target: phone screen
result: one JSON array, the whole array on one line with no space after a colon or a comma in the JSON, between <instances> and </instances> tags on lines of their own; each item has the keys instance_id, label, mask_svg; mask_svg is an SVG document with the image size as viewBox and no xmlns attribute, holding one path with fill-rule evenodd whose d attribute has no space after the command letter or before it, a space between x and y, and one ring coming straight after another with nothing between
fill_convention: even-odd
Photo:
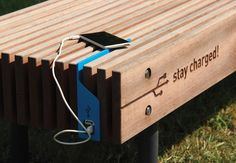
<instances>
[{"instance_id":1,"label":"phone screen","mask_svg":"<svg viewBox=\"0 0 236 163\"><path fill-rule=\"evenodd\" d=\"M100 47L105 49L106 48L115 48L124 47L130 44L129 41L123 39L111 34L104 31L103 32L91 33L87 34L83 34L81 35L81 39L85 39L84 40L96 45Z\"/></svg>"}]
</instances>

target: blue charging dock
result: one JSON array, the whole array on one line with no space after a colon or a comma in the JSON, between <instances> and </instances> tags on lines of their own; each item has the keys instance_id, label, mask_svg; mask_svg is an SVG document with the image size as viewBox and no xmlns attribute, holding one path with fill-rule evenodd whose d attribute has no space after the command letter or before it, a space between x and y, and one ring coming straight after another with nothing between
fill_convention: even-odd
<instances>
[{"instance_id":1,"label":"blue charging dock","mask_svg":"<svg viewBox=\"0 0 236 163\"><path fill-rule=\"evenodd\" d=\"M100 128L100 103L97 97L92 93L83 85L82 80L82 73L84 66L84 65L97 59L111 52L109 49L106 49L85 59L77 64L77 97L78 105L77 103L78 113L78 117L81 121L81 122L85 123L86 120L88 120L94 123L94 131L92 135L92 140L96 141L100 141L101 137ZM83 139L86 139L88 135L86 134L79 134L79 137ZM79 130L83 130L84 129L80 126L79 125Z\"/></svg>"},{"instance_id":2,"label":"blue charging dock","mask_svg":"<svg viewBox=\"0 0 236 163\"><path fill-rule=\"evenodd\" d=\"M84 66L84 65L104 56L108 54L113 50L110 49L106 49L102 51L87 58L83 60L77 64L77 99L78 117L81 121L83 123L88 122L92 122L94 125L94 131L91 136L93 136L90 138L94 141L100 141L101 139L101 132L100 127L101 129L100 120L100 113L101 109L100 107L100 103L97 97L92 93L83 85L82 80L82 74ZM86 134L79 134L79 138L85 139L89 136ZM80 126L79 125L79 130L83 130L84 129ZM128 39L129 42L131 42L131 39Z\"/></svg>"}]
</instances>

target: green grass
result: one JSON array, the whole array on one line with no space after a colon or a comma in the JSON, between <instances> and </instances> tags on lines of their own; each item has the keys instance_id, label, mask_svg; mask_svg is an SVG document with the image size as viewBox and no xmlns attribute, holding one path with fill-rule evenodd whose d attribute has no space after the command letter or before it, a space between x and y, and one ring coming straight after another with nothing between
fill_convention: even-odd
<instances>
[{"instance_id":1,"label":"green grass","mask_svg":"<svg viewBox=\"0 0 236 163\"><path fill-rule=\"evenodd\" d=\"M198 162L202 163L207 162L230 162L236 162L236 73L235 73L207 91L195 98L160 121L160 154L159 158L160 162ZM138 153L134 139L121 146L116 146L92 143L92 142L80 146L70 147L61 146L53 142L52 138L55 131L50 131L38 129L29 129L29 137L30 155L29 153L30 162L35 163L53 162L58 163L65 162L69 163L78 162L83 163L98 162L111 162L113 163L126 162L130 163L135 162ZM0 0L0 15L5 14L39 2L43 0ZM6 162L9 158L9 144L8 123L1 121L0 124L0 162Z\"/></svg>"},{"instance_id":2,"label":"green grass","mask_svg":"<svg viewBox=\"0 0 236 163\"><path fill-rule=\"evenodd\" d=\"M46 0L0 0L0 15L1 15L15 11L32 5L40 2L44 1Z\"/></svg>"},{"instance_id":3,"label":"green grass","mask_svg":"<svg viewBox=\"0 0 236 163\"><path fill-rule=\"evenodd\" d=\"M163 130L161 134L163 144L162 145L162 150L160 158L160 162L231 162L236 162L236 72L234 75L224 80L204 93L200 95L180 108L179 109L162 120L160 128Z\"/></svg>"},{"instance_id":4,"label":"green grass","mask_svg":"<svg viewBox=\"0 0 236 163\"><path fill-rule=\"evenodd\" d=\"M225 107L211 118L202 126L191 134L187 136L181 141L177 144L174 145L168 150L160 157L160 162L220 162L218 163L227 162L236 162L236 100L229 105Z\"/></svg>"}]
</instances>

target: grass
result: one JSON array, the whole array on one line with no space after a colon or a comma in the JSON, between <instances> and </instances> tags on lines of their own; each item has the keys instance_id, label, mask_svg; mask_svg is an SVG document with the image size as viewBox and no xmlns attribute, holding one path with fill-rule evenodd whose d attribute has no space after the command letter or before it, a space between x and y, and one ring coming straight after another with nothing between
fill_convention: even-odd
<instances>
[{"instance_id":1,"label":"grass","mask_svg":"<svg viewBox=\"0 0 236 163\"><path fill-rule=\"evenodd\" d=\"M0 0L0 15L1 15L15 11L32 5L40 2L44 1L46 0Z\"/></svg>"},{"instance_id":2,"label":"grass","mask_svg":"<svg viewBox=\"0 0 236 163\"><path fill-rule=\"evenodd\" d=\"M236 100L228 106L224 108L207 121L205 124L191 134L187 136L177 144L174 145L161 156L160 162L220 162L218 163L227 162L236 162Z\"/></svg>"},{"instance_id":3,"label":"grass","mask_svg":"<svg viewBox=\"0 0 236 163\"><path fill-rule=\"evenodd\" d=\"M236 162L236 73L235 73L219 83L183 106L165 118L161 120L161 142L163 142L161 151L160 162Z\"/></svg>"},{"instance_id":4,"label":"grass","mask_svg":"<svg viewBox=\"0 0 236 163\"><path fill-rule=\"evenodd\" d=\"M235 73L218 84L192 100L161 120L159 123L160 133L160 151L159 158L160 162L188 162L220 162L236 162L236 73ZM55 131L50 131L39 129L30 129L29 131L29 146L30 150L29 157L31 163L42 163L50 162L61 163L65 162L70 163L78 162L82 163L105 162L117 163L122 162L126 162L131 163L136 161L138 152L134 139L121 146L114 146L107 144L97 144L92 142L80 146L70 147L61 146L53 142L52 138ZM8 13L42 1L43 0L0 0L0 15ZM6 122L0 121L0 162L6 162L9 158L9 137L8 130L9 126Z\"/></svg>"}]
</instances>

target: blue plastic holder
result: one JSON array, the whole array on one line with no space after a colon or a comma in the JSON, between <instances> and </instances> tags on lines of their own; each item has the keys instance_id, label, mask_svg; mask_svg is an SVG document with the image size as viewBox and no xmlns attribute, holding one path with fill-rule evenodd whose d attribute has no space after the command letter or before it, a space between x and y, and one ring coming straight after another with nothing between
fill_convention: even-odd
<instances>
[{"instance_id":1,"label":"blue plastic holder","mask_svg":"<svg viewBox=\"0 0 236 163\"><path fill-rule=\"evenodd\" d=\"M81 61L77 64L77 99L78 117L81 121L83 123L88 120L89 121L94 123L94 131L91 136L92 136L91 139L95 141L100 141L101 139L101 132L100 127L101 129L100 120L100 103L99 99L84 86L82 82L82 72L85 64L87 64L110 53L113 49L106 49L85 59ZM85 139L89 136L86 134L79 134L79 138ZM79 130L83 130L83 129L79 124ZM128 39L129 42L131 42L131 39Z\"/></svg>"},{"instance_id":2,"label":"blue plastic holder","mask_svg":"<svg viewBox=\"0 0 236 163\"><path fill-rule=\"evenodd\" d=\"M109 49L106 49L85 59L77 64L77 72L78 70L77 77L77 97L78 105L77 103L78 113L78 117L81 121L83 123L86 121L84 120L89 120L93 122L94 124L94 131L92 135L92 140L96 141L100 141L101 137L100 128L100 103L97 97L92 93L83 85L82 80L82 73L84 66L84 65L97 59L111 52ZM83 139L85 139L89 136L86 134L79 134L79 137ZM83 130L84 129L80 126L79 125L79 130Z\"/></svg>"}]
</instances>

